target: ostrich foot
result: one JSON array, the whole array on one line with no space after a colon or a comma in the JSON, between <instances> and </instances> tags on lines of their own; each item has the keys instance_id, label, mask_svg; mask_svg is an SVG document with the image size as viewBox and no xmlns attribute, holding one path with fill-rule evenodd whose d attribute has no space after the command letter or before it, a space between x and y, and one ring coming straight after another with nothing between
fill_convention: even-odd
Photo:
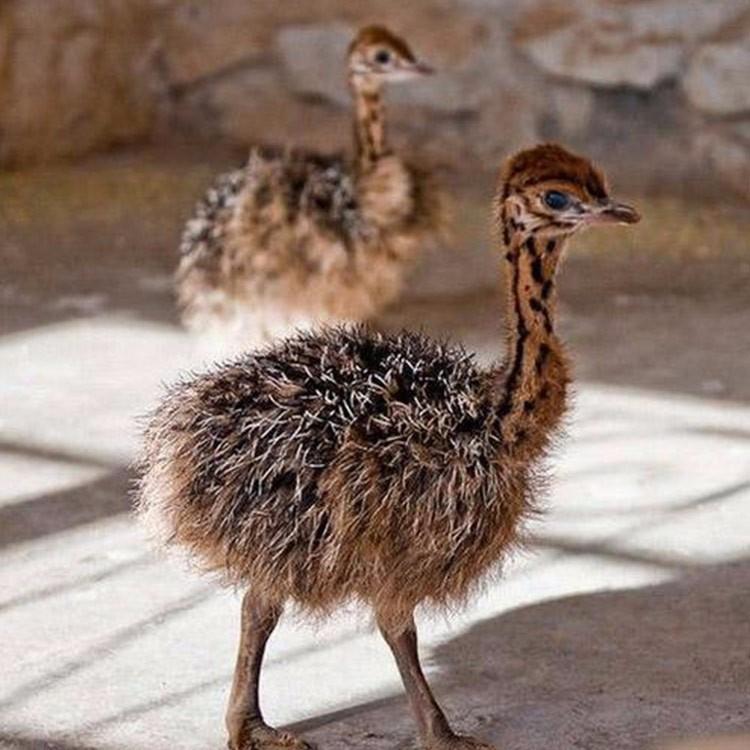
<instances>
[{"instance_id":1,"label":"ostrich foot","mask_svg":"<svg viewBox=\"0 0 750 750\"><path fill-rule=\"evenodd\" d=\"M496 750L496 748L488 743L473 737L466 735L452 735L454 734L434 738L425 743L426 750Z\"/></svg>"},{"instance_id":2,"label":"ostrich foot","mask_svg":"<svg viewBox=\"0 0 750 750\"><path fill-rule=\"evenodd\" d=\"M303 740L289 732L276 729L264 724L247 729L238 740L230 740L228 744L229 750L316 750L316 746Z\"/></svg>"}]
</instances>

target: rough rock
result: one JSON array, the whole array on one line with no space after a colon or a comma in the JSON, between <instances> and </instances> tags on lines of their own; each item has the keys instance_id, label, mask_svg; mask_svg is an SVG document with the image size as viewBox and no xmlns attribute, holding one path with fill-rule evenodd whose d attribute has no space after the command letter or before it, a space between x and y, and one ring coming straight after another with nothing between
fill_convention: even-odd
<instances>
[{"instance_id":1,"label":"rough rock","mask_svg":"<svg viewBox=\"0 0 750 750\"><path fill-rule=\"evenodd\" d=\"M556 124L563 138L577 138L585 134L591 121L594 107L594 95L591 90L582 86L572 85L556 86L551 93L551 103Z\"/></svg>"},{"instance_id":2,"label":"rough rock","mask_svg":"<svg viewBox=\"0 0 750 750\"><path fill-rule=\"evenodd\" d=\"M310 96L317 96L342 105L348 105L350 98L347 87L344 63L348 46L355 32L351 26L341 23L330 23L288 27L281 30L277 37L277 46L288 85L294 93Z\"/></svg>"},{"instance_id":3,"label":"rough rock","mask_svg":"<svg viewBox=\"0 0 750 750\"><path fill-rule=\"evenodd\" d=\"M730 130L736 138L745 142L750 150L750 117L747 119L737 121L729 124L728 126Z\"/></svg>"},{"instance_id":4,"label":"rough rock","mask_svg":"<svg viewBox=\"0 0 750 750\"><path fill-rule=\"evenodd\" d=\"M50 156L75 155L114 144L145 138L152 130L160 81L155 64L152 5L145 1L100 0L96 3L65 3L51 13L46 0L26 0L3 5L0 9L0 28L4 29L0 51L0 162L11 163L40 160Z\"/></svg>"},{"instance_id":5,"label":"rough rock","mask_svg":"<svg viewBox=\"0 0 750 750\"><path fill-rule=\"evenodd\" d=\"M738 128L716 128L697 134L695 141L695 147L697 156L710 171L715 181L724 184L733 189L738 196L746 200L750 201L750 146L750 136L746 140Z\"/></svg>"},{"instance_id":6,"label":"rough rock","mask_svg":"<svg viewBox=\"0 0 750 750\"><path fill-rule=\"evenodd\" d=\"M731 43L713 43L702 46L693 57L682 82L685 93L691 104L697 108L708 113L718 115L729 115L750 111L750 37Z\"/></svg>"},{"instance_id":7,"label":"rough rock","mask_svg":"<svg viewBox=\"0 0 750 750\"><path fill-rule=\"evenodd\" d=\"M252 3L221 2L217 3L179 2L164 18L160 27L163 53L170 83L179 86L187 85L205 77L230 68L242 62L253 61L261 56L267 47L267 35L265 28L259 22Z\"/></svg>"},{"instance_id":8,"label":"rough rock","mask_svg":"<svg viewBox=\"0 0 750 750\"><path fill-rule=\"evenodd\" d=\"M524 47L530 58L546 72L559 77L612 87L627 85L645 89L651 88L661 81L678 74L683 58L682 46L676 42L666 42L632 45L627 41L607 32L597 35L593 26L586 25L582 28L565 28L548 37L527 42Z\"/></svg>"},{"instance_id":9,"label":"rough rock","mask_svg":"<svg viewBox=\"0 0 750 750\"><path fill-rule=\"evenodd\" d=\"M677 76L684 62L690 43L718 32L747 9L746 0L713 0L710 4L699 0L645 0L625 3L575 2L563 4L554 0L543 0L521 17L516 30L516 42L535 64L551 75L603 86L630 86L646 90L667 79Z\"/></svg>"},{"instance_id":10,"label":"rough rock","mask_svg":"<svg viewBox=\"0 0 750 750\"><path fill-rule=\"evenodd\" d=\"M48 0L0 0L0 165L21 164L51 157L80 155L119 143L180 138L222 141L245 145L258 142L292 144L327 150L351 147L351 109L343 59L352 34L364 23L385 23L407 40L417 54L438 69L434 77L388 87L389 131L398 151L462 170L495 163L511 150L540 138L561 139L620 170L636 185L679 186L691 174L711 189L732 186L747 194L750 114L750 7L749 0L483 0L371 0L367 3L333 0L299 3L262 0L64 0L50 13Z\"/></svg>"},{"instance_id":11,"label":"rough rock","mask_svg":"<svg viewBox=\"0 0 750 750\"><path fill-rule=\"evenodd\" d=\"M634 39L646 40L650 37L657 39L671 37L679 39L686 43L691 43L714 35L729 27L748 10L747 0L665 0L629 0L623 3L608 3L599 1L598 5L621 5L620 12L609 18L625 23L624 32L630 34Z\"/></svg>"},{"instance_id":12,"label":"rough rock","mask_svg":"<svg viewBox=\"0 0 750 750\"><path fill-rule=\"evenodd\" d=\"M285 90L283 74L272 66L250 70L241 70L223 77L221 81L195 89L182 104L182 111L176 114L180 120L200 123L202 135L246 146L260 143L302 147L327 151L336 151L350 146L351 132L349 125L350 112L343 108L326 106L324 102L307 102Z\"/></svg>"}]
</instances>

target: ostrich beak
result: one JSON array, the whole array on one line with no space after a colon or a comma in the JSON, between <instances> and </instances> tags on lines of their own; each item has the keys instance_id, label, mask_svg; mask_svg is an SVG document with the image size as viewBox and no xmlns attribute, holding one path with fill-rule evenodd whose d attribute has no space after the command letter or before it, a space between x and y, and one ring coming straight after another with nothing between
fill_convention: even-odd
<instances>
[{"instance_id":1,"label":"ostrich beak","mask_svg":"<svg viewBox=\"0 0 750 750\"><path fill-rule=\"evenodd\" d=\"M606 223L633 224L640 222L641 217L638 211L633 207L626 204L613 201L608 201L597 210L593 211L590 215L589 222L593 224Z\"/></svg>"},{"instance_id":2,"label":"ostrich beak","mask_svg":"<svg viewBox=\"0 0 750 750\"><path fill-rule=\"evenodd\" d=\"M431 75L435 73L435 69L423 61L417 60L412 64L411 69L415 74L420 75Z\"/></svg>"}]
</instances>

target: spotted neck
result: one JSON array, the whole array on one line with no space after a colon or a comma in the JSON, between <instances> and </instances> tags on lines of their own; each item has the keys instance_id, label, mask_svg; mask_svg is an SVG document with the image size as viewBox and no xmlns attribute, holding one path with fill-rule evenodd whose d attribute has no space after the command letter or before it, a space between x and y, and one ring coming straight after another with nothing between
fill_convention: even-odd
<instances>
[{"instance_id":1,"label":"spotted neck","mask_svg":"<svg viewBox=\"0 0 750 750\"><path fill-rule=\"evenodd\" d=\"M503 371L503 381L496 397L497 428L503 451L522 457L533 457L545 448L565 409L566 389L569 379L568 367L562 345L554 333L556 303L555 274L565 240L537 238L511 219L504 229L506 252L508 353Z\"/></svg>"},{"instance_id":2,"label":"spotted neck","mask_svg":"<svg viewBox=\"0 0 750 750\"><path fill-rule=\"evenodd\" d=\"M385 106L383 101L381 85L353 77L350 80L350 87L353 93L355 108L354 131L357 167L360 172L365 172L372 168L379 158L388 154L389 150L387 146L386 133Z\"/></svg>"}]
</instances>

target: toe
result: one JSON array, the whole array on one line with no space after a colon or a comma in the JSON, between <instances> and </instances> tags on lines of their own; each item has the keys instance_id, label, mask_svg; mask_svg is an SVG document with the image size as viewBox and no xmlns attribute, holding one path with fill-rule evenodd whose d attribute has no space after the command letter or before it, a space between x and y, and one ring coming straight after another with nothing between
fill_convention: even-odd
<instances>
[{"instance_id":1,"label":"toe","mask_svg":"<svg viewBox=\"0 0 750 750\"><path fill-rule=\"evenodd\" d=\"M447 738L442 738L435 743L427 745L427 750L496 750L496 748L488 743L468 735L454 735Z\"/></svg>"},{"instance_id":2,"label":"toe","mask_svg":"<svg viewBox=\"0 0 750 750\"><path fill-rule=\"evenodd\" d=\"M278 730L266 726L262 726L253 731L248 741L243 744L241 750L318 750L314 745L303 740L290 732Z\"/></svg>"},{"instance_id":3,"label":"toe","mask_svg":"<svg viewBox=\"0 0 750 750\"><path fill-rule=\"evenodd\" d=\"M314 744L304 740L289 732L283 731L279 731L277 740L279 747L288 750L318 750Z\"/></svg>"}]
</instances>

